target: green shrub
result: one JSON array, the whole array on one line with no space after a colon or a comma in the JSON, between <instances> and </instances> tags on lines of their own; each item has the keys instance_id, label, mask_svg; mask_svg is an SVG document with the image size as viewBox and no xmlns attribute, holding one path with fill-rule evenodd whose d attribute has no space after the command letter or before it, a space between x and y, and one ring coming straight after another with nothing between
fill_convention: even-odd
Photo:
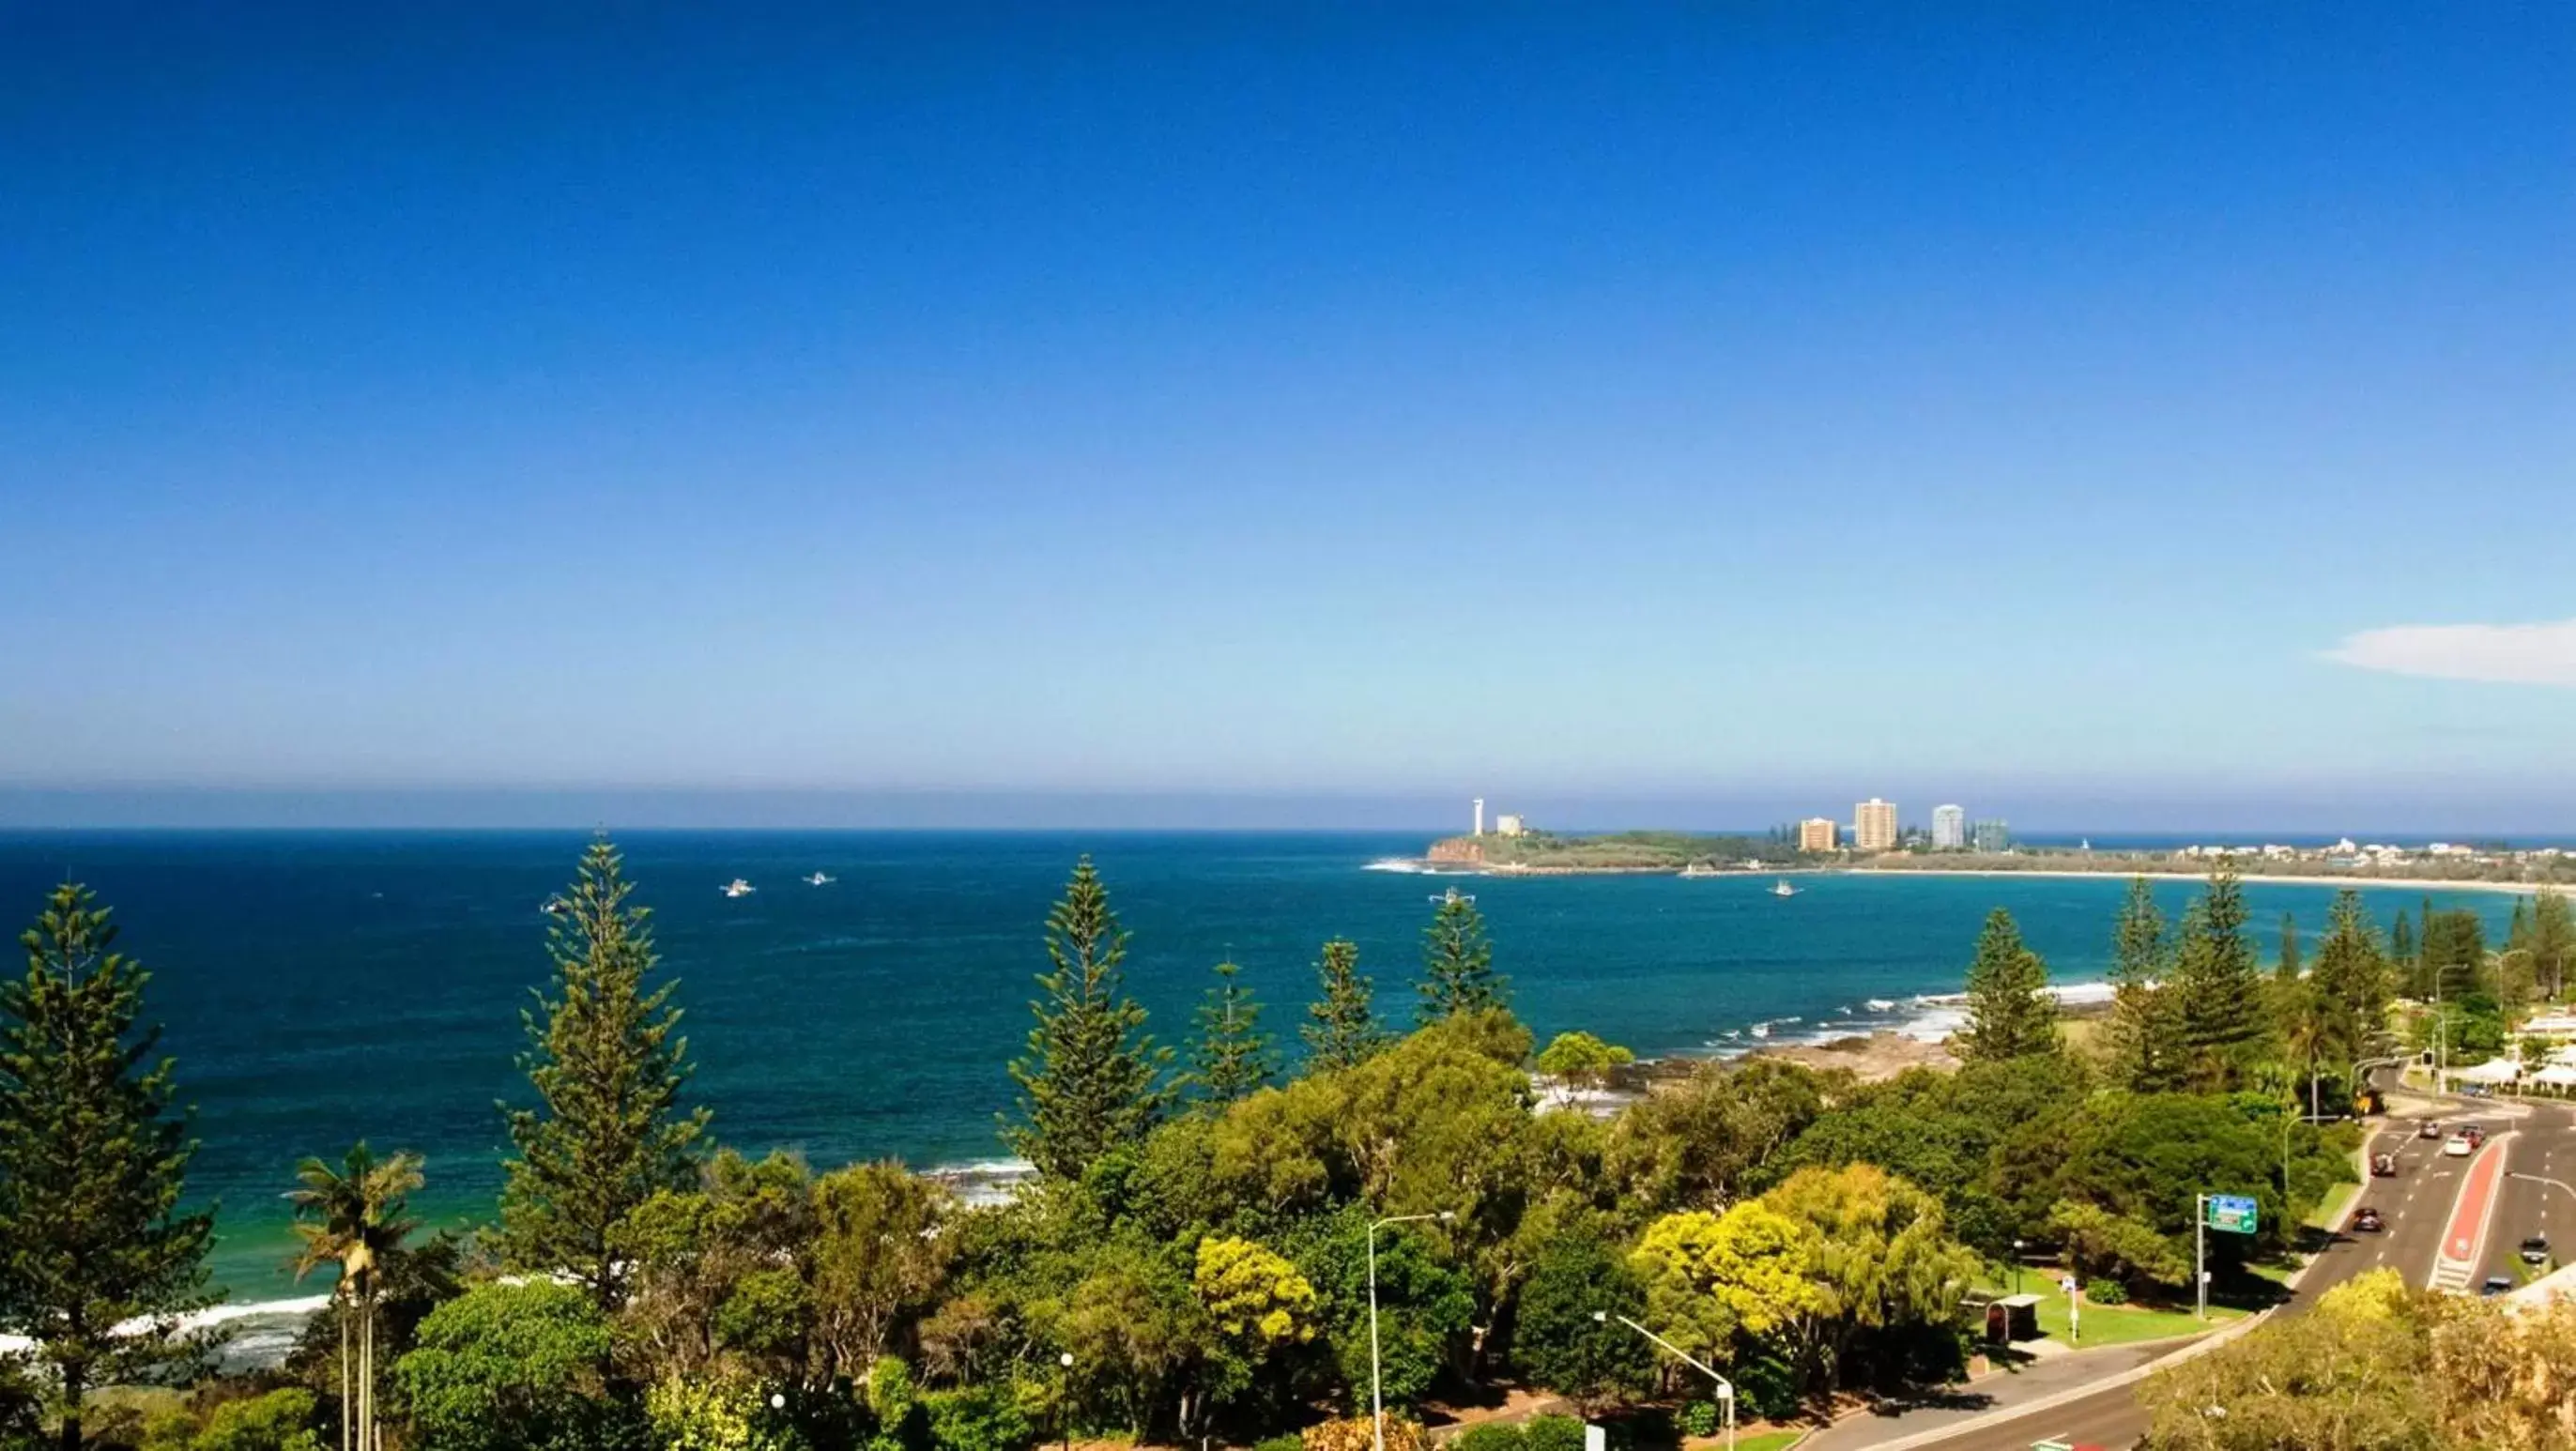
<instances>
[{"instance_id":1,"label":"green shrub","mask_svg":"<svg viewBox=\"0 0 2576 1451\"><path fill-rule=\"evenodd\" d=\"M1526 1436L1519 1426L1496 1422L1487 1422L1471 1426L1448 1443L1448 1451L1526 1451Z\"/></svg>"},{"instance_id":2,"label":"green shrub","mask_svg":"<svg viewBox=\"0 0 2576 1451\"><path fill-rule=\"evenodd\" d=\"M1268 1438L1256 1443L1251 1451L1303 1451L1304 1443L1301 1434L1289 1433Z\"/></svg>"},{"instance_id":3,"label":"green shrub","mask_svg":"<svg viewBox=\"0 0 2576 1451\"><path fill-rule=\"evenodd\" d=\"M311 1391L288 1387L249 1399L228 1402L214 1409L193 1443L194 1451L321 1451L319 1439L312 1428L317 1401Z\"/></svg>"},{"instance_id":4,"label":"green shrub","mask_svg":"<svg viewBox=\"0 0 2576 1451\"><path fill-rule=\"evenodd\" d=\"M1717 1433L1721 1423L1719 1408L1714 1401L1694 1400L1685 1404L1680 1417L1681 1428L1688 1435L1695 1437L1706 1437Z\"/></svg>"},{"instance_id":5,"label":"green shrub","mask_svg":"<svg viewBox=\"0 0 2576 1451\"><path fill-rule=\"evenodd\" d=\"M2126 1286L2118 1280L2106 1279L2094 1279L2084 1287L2084 1295L2089 1303L2108 1306L2125 1304L2129 1298Z\"/></svg>"},{"instance_id":6,"label":"green shrub","mask_svg":"<svg viewBox=\"0 0 2576 1451\"><path fill-rule=\"evenodd\" d=\"M935 1451L1027 1451L1034 1438L1034 1428L1014 1397L1003 1391L988 1387L974 1387L960 1390L933 1392L922 1398L930 1442Z\"/></svg>"},{"instance_id":7,"label":"green shrub","mask_svg":"<svg viewBox=\"0 0 2576 1451\"><path fill-rule=\"evenodd\" d=\"M1525 1425L1522 1432L1524 1451L1585 1451L1584 1423L1571 1416L1545 1414L1531 1418Z\"/></svg>"}]
</instances>

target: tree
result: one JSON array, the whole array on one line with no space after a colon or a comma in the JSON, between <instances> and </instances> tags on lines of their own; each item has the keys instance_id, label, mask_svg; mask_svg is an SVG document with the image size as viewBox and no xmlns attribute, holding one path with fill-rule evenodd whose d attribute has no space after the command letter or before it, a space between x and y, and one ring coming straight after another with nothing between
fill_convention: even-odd
<instances>
[{"instance_id":1,"label":"tree","mask_svg":"<svg viewBox=\"0 0 2576 1451\"><path fill-rule=\"evenodd\" d=\"M2390 938L2390 957L2400 972L2407 976L2409 992L2414 991L2413 975L2417 962L2417 951L2411 917L2401 910L2393 922Z\"/></svg>"},{"instance_id":2,"label":"tree","mask_svg":"<svg viewBox=\"0 0 2576 1451\"><path fill-rule=\"evenodd\" d=\"M1996 907L1988 917L1966 978L1968 1027L1962 1032L1964 1061L2001 1061L2055 1051L2058 1045L2056 1000L2047 992L2045 963L2025 945L2009 911Z\"/></svg>"},{"instance_id":3,"label":"tree","mask_svg":"<svg viewBox=\"0 0 2576 1451\"><path fill-rule=\"evenodd\" d=\"M2487 958L2482 921L2474 910L2458 909L2437 912L2427 909L2420 940L2423 976L2431 993L2446 1001L2460 999L2487 986Z\"/></svg>"},{"instance_id":4,"label":"tree","mask_svg":"<svg viewBox=\"0 0 2576 1451\"><path fill-rule=\"evenodd\" d=\"M1873 1165L1855 1163L1836 1170L1804 1169L1764 1195L1761 1204L1805 1228L1816 1247L1808 1279L1819 1296L1787 1319L1793 1361L1805 1370L1810 1388L1826 1396L1841 1388L1843 1367L1855 1362L1853 1347L1866 1335L1899 1345L1918 1331L1941 1332L1955 1353L1959 1306L1977 1271L1976 1257L1950 1237L1940 1201L1927 1191Z\"/></svg>"},{"instance_id":5,"label":"tree","mask_svg":"<svg viewBox=\"0 0 2576 1451\"><path fill-rule=\"evenodd\" d=\"M1239 966L1228 960L1215 966L1216 985L1210 988L1196 1015L1197 1034L1191 1045L1191 1065L1184 1082L1203 1106L1220 1108L1268 1084L1279 1068L1271 1036L1258 1025L1262 1006L1238 980Z\"/></svg>"},{"instance_id":6,"label":"tree","mask_svg":"<svg viewBox=\"0 0 2576 1451\"><path fill-rule=\"evenodd\" d=\"M2534 896L2528 942L2535 983L2551 1002L2559 1000L2565 995L2568 972L2576 965L2576 918L2572 918L2567 897L2555 888L2544 887Z\"/></svg>"},{"instance_id":7,"label":"tree","mask_svg":"<svg viewBox=\"0 0 2576 1451\"><path fill-rule=\"evenodd\" d=\"M419 1344L397 1362L396 1373L412 1411L412 1443L426 1451L571 1451L623 1442L604 1433L617 1426L619 1408L602 1395L598 1369L608 1361L614 1340L610 1324L585 1288L541 1278L482 1285L432 1312L419 1328Z\"/></svg>"},{"instance_id":8,"label":"tree","mask_svg":"<svg viewBox=\"0 0 2576 1451\"><path fill-rule=\"evenodd\" d=\"M1520 1291L1512 1330L1511 1357L1528 1381L1591 1407L1610 1403L1650 1386L1655 1366L1649 1345L1616 1319L1595 1320L1595 1314L1640 1318L1648 1312L1642 1285L1600 1234L1580 1231L1552 1236L1540 1248Z\"/></svg>"},{"instance_id":9,"label":"tree","mask_svg":"<svg viewBox=\"0 0 2576 1451\"><path fill-rule=\"evenodd\" d=\"M1193 1286L1220 1331L1249 1349L1256 1358L1270 1350L1311 1341L1317 1332L1317 1297L1313 1285L1293 1263L1252 1240L1214 1236L1200 1240L1194 1255Z\"/></svg>"},{"instance_id":10,"label":"tree","mask_svg":"<svg viewBox=\"0 0 2576 1451\"><path fill-rule=\"evenodd\" d=\"M2357 892L2347 888L2339 893L2329 913L2327 932L2320 941L2309 981L2308 1007L2311 1020L2303 1036L2313 1039L2313 1053L2327 1066L2342 1067L2375 1054L2385 1035L2391 992L2388 967ZM2347 1084L2348 1092L2359 1095L2362 1083Z\"/></svg>"},{"instance_id":11,"label":"tree","mask_svg":"<svg viewBox=\"0 0 2576 1451\"><path fill-rule=\"evenodd\" d=\"M1009 1144L1048 1178L1075 1179L1106 1150L1139 1140L1161 1115L1169 1095L1157 1082L1172 1057L1145 1032L1146 1010L1125 993L1122 965L1128 945L1096 870L1087 855L1078 861L1065 893L1048 915L1045 945L1052 969L1036 978L1044 996L1030 1006L1037 1021L1010 1073L1019 1087L1017 1124L1005 1128Z\"/></svg>"},{"instance_id":12,"label":"tree","mask_svg":"<svg viewBox=\"0 0 2576 1451\"><path fill-rule=\"evenodd\" d=\"M210 1303L203 1266L212 1231L211 1214L180 1212L187 1165L197 1147L172 1109L174 1065L157 1054L159 1029L137 1026L149 973L113 948L116 930L85 888L67 883L53 890L34 927L20 938L29 956L25 977L0 986L0 1330L25 1337L59 1389L59 1444L79 1451L87 1392L102 1385L143 1380L194 1360L202 1346L184 1331L181 1317Z\"/></svg>"},{"instance_id":13,"label":"tree","mask_svg":"<svg viewBox=\"0 0 2576 1451\"><path fill-rule=\"evenodd\" d=\"M1428 1024L1461 1014L1508 1007L1508 980L1492 971L1492 950L1480 915L1471 897L1451 891L1442 898L1433 920L1424 931L1424 979L1419 985L1421 1022Z\"/></svg>"},{"instance_id":14,"label":"tree","mask_svg":"<svg viewBox=\"0 0 2576 1451\"><path fill-rule=\"evenodd\" d=\"M2062 1245L2070 1273L2081 1282L2106 1275L2117 1279L2133 1291L2150 1284L2173 1285L2182 1283L2192 1271L2189 1262L2152 1226L2081 1201L2062 1200L2053 1208L2046 1231Z\"/></svg>"},{"instance_id":15,"label":"tree","mask_svg":"<svg viewBox=\"0 0 2576 1451\"><path fill-rule=\"evenodd\" d=\"M2438 1399L2431 1384L2430 1344L2394 1271L2376 1270L2327 1292L2312 1312L2282 1320L2204 1355L2189 1359L2151 1377L2138 1394L2151 1419L2144 1445L2156 1451L2268 1451L2289 1446L2308 1451L2391 1451L2473 1444L2449 1441L2440 1434Z\"/></svg>"},{"instance_id":16,"label":"tree","mask_svg":"<svg viewBox=\"0 0 2576 1451\"><path fill-rule=\"evenodd\" d=\"M299 1280L324 1263L335 1265L339 1276L333 1297L346 1299L357 1320L359 1344L355 1398L351 1395L350 1315L340 1315L341 1339L339 1358L341 1437L343 1451L354 1445L369 1451L381 1445L376 1412L376 1306L386 1271L417 1224L406 1217L407 1195L424 1184L420 1156L401 1152L379 1161L362 1140L348 1151L338 1169L318 1157L305 1159L296 1171L299 1187L288 1194L300 1247L293 1266Z\"/></svg>"},{"instance_id":17,"label":"tree","mask_svg":"<svg viewBox=\"0 0 2576 1451\"><path fill-rule=\"evenodd\" d=\"M2116 922L2114 934L2113 1003L2106 1029L2113 1079L2134 1092L2168 1092L2182 1085L2187 1056L2183 1046L2178 994L2173 985L2172 945L2149 882L2144 877L2133 879Z\"/></svg>"},{"instance_id":18,"label":"tree","mask_svg":"<svg viewBox=\"0 0 2576 1451\"><path fill-rule=\"evenodd\" d=\"M508 1161L501 1203L501 1242L507 1261L521 1270L572 1274L605 1312L622 1301L622 1270L612 1242L620 1222L658 1190L686 1188L694 1172L693 1148L711 1116L705 1108L683 1111L679 1101L689 1073L672 982L646 987L657 965L646 909L628 905L632 890L615 847L603 836L590 844L548 937L556 982L522 1018L530 1048L518 1060L540 1099L540 1108L506 1111L516 1157Z\"/></svg>"},{"instance_id":19,"label":"tree","mask_svg":"<svg viewBox=\"0 0 2576 1451\"><path fill-rule=\"evenodd\" d=\"M942 1286L953 1254L949 1236L942 1233L950 1196L941 1186L890 1162L852 1166L821 1177L811 1188L817 1227L810 1261L818 1379L855 1378L893 1347L904 1324L930 1308Z\"/></svg>"},{"instance_id":20,"label":"tree","mask_svg":"<svg viewBox=\"0 0 2576 1451\"><path fill-rule=\"evenodd\" d=\"M1825 1290L1810 1278L1823 1248L1815 1228L1761 1200L1747 1200L1718 1215L1694 1209L1665 1216L1648 1227L1630 1258L1630 1266L1645 1286L1650 1322L1689 1354L1724 1357L1736 1333L1762 1337L1803 1317L1827 1312L1832 1304Z\"/></svg>"},{"instance_id":21,"label":"tree","mask_svg":"<svg viewBox=\"0 0 2576 1451\"><path fill-rule=\"evenodd\" d=\"M2253 948L2244 935L2248 916L2239 881L2232 870L2223 866L2211 875L2204 894L2185 915L2175 975L2182 1045L2188 1055L2191 1081L2206 1091L2222 1091L2238 1085L2258 1057L2266 1034L2263 996Z\"/></svg>"},{"instance_id":22,"label":"tree","mask_svg":"<svg viewBox=\"0 0 2576 1451\"><path fill-rule=\"evenodd\" d=\"M2302 964L2299 937L2294 913L2284 912L2280 924L2279 949L2276 965L2276 979L2285 982L2294 982L2302 976Z\"/></svg>"},{"instance_id":23,"label":"tree","mask_svg":"<svg viewBox=\"0 0 2576 1451\"><path fill-rule=\"evenodd\" d=\"M1318 967L1321 996L1307 1009L1310 1021L1303 1031L1310 1071L1334 1071L1354 1066L1382 1048L1387 1038L1373 1011L1373 983L1357 971L1358 946L1347 938L1326 941Z\"/></svg>"},{"instance_id":24,"label":"tree","mask_svg":"<svg viewBox=\"0 0 2576 1451\"><path fill-rule=\"evenodd\" d=\"M1623 1046L1611 1044L1588 1032L1571 1031L1557 1035L1537 1057L1536 1066L1539 1072L1575 1089L1598 1088L1604 1084L1613 1070L1634 1062L1634 1054Z\"/></svg>"}]
</instances>

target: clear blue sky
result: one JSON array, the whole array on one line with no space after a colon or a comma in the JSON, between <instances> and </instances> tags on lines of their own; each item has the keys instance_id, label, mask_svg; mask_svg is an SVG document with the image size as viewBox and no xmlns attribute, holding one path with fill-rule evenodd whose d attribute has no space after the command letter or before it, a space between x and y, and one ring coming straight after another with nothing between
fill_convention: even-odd
<instances>
[{"instance_id":1,"label":"clear blue sky","mask_svg":"<svg viewBox=\"0 0 2576 1451\"><path fill-rule=\"evenodd\" d=\"M0 824L284 811L298 819L401 820L429 796L647 819L679 795L750 822L802 819L812 791L906 801L914 817L1140 820L1403 820L1473 792L1575 818L1759 823L1876 794L2071 827L2298 824L2563 831L2575 821L2576 378L2576 10L2562 4L1852 5L1804 1L1671 6L690 7L7 5L0 20Z\"/></svg>"}]
</instances>

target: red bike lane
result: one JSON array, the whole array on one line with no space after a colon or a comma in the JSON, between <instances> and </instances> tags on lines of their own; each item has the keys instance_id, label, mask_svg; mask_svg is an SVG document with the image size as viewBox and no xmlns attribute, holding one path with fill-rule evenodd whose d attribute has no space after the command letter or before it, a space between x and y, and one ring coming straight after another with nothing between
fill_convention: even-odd
<instances>
[{"instance_id":1,"label":"red bike lane","mask_svg":"<svg viewBox=\"0 0 2576 1451\"><path fill-rule=\"evenodd\" d=\"M2432 1279L2436 1287L2466 1290L2476 1278L2487 1227L2502 1180L2508 1134L2485 1144L2466 1172L2449 1218Z\"/></svg>"}]
</instances>

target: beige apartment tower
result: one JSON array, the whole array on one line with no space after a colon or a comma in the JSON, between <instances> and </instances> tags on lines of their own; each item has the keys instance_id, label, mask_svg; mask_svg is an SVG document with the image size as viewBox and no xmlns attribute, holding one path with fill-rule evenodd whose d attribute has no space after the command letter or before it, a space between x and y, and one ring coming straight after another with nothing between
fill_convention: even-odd
<instances>
[{"instance_id":1,"label":"beige apartment tower","mask_svg":"<svg viewBox=\"0 0 2576 1451\"><path fill-rule=\"evenodd\" d=\"M1897 810L1895 804L1876 798L1855 805L1854 830L1854 846L1862 852L1878 852L1894 850L1898 839Z\"/></svg>"},{"instance_id":2,"label":"beige apartment tower","mask_svg":"<svg viewBox=\"0 0 2576 1451\"><path fill-rule=\"evenodd\" d=\"M1810 818L1802 821L1799 826L1798 845L1801 852L1832 852L1838 848L1838 823L1826 818Z\"/></svg>"}]
</instances>

